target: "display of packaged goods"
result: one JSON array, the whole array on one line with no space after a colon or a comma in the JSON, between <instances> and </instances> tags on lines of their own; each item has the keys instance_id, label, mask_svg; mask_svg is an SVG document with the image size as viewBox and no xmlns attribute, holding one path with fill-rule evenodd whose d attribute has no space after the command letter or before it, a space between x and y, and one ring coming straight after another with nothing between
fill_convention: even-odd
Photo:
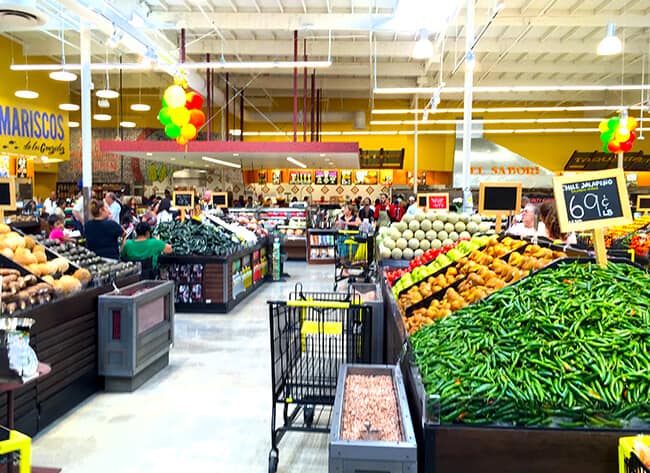
<instances>
[{"instance_id":1,"label":"display of packaged goods","mask_svg":"<svg viewBox=\"0 0 650 473\"><path fill-rule=\"evenodd\" d=\"M315 246L334 246L334 234L310 234L310 246L314 247Z\"/></svg>"},{"instance_id":2,"label":"display of packaged goods","mask_svg":"<svg viewBox=\"0 0 650 473\"><path fill-rule=\"evenodd\" d=\"M154 232L154 236L158 237L172 246L174 255L206 255L226 256L243 249L243 245L237 236L222 227L219 227L209 223L201 223L190 221L180 222L176 221L159 223Z\"/></svg>"},{"instance_id":3,"label":"display of packaged goods","mask_svg":"<svg viewBox=\"0 0 650 473\"><path fill-rule=\"evenodd\" d=\"M647 376L650 354L646 347L650 313L650 274L630 263L610 261L605 268L583 260L556 262L511 286L498 290L478 304L469 305L416 331L410 338L414 356L428 395L440 396L440 419L444 423L607 428L635 428L650 423L650 412L647 408L650 380Z\"/></svg>"},{"instance_id":4,"label":"display of packaged goods","mask_svg":"<svg viewBox=\"0 0 650 473\"><path fill-rule=\"evenodd\" d=\"M482 234L493 233L492 224L479 215L458 214L454 212L436 211L430 211L426 213L419 212L414 215L405 214L400 222L394 222L388 227L380 227L377 237L378 251L380 259L404 259L409 260L420 257L430 248L437 249L447 246L458 240L469 239L476 234Z\"/></svg>"}]
</instances>

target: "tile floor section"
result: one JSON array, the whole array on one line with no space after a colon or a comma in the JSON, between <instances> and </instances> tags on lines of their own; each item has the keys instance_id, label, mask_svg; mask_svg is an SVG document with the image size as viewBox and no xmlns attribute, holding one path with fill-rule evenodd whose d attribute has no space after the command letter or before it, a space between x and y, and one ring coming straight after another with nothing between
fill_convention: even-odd
<instances>
[{"instance_id":1,"label":"tile floor section","mask_svg":"<svg viewBox=\"0 0 650 473\"><path fill-rule=\"evenodd\" d=\"M296 282L301 282L306 290L319 291L333 290L334 266L311 266L301 262L288 262L285 270L292 276L284 283L267 283L227 315L176 314L175 345L171 354L170 366L132 394L97 394L34 439L33 464L62 467L64 473L168 473L173 472L250 473L267 472L270 443L270 357L267 300L284 300ZM291 433L281 441L279 472L323 473L327 472L327 435Z\"/></svg>"}]
</instances>

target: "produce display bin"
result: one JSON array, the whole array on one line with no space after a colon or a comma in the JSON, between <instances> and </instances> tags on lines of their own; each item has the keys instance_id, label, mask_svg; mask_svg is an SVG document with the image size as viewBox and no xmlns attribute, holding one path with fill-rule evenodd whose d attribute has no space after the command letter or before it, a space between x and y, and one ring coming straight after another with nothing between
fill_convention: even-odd
<instances>
[{"instance_id":1,"label":"produce display bin","mask_svg":"<svg viewBox=\"0 0 650 473\"><path fill-rule=\"evenodd\" d=\"M188 313L227 313L264 283L265 278L260 275L268 273L267 240L262 238L257 244L227 256L169 255L161 255L158 259L161 279L176 281L174 297L176 311ZM244 288L244 277L253 283ZM259 277L255 277L254 271L259 273Z\"/></svg>"},{"instance_id":2,"label":"produce display bin","mask_svg":"<svg viewBox=\"0 0 650 473\"><path fill-rule=\"evenodd\" d=\"M392 365L366 365L344 364L340 366L335 401L332 413L332 423L329 442L329 473L417 473L417 446L405 390L400 369ZM397 401L402 441L393 442L372 440L345 440L341 439L346 379L348 375L388 375L392 377Z\"/></svg>"},{"instance_id":3,"label":"produce display bin","mask_svg":"<svg viewBox=\"0 0 650 473\"><path fill-rule=\"evenodd\" d=\"M372 349L371 358L371 363L376 364L383 364L386 362L385 357L385 342L384 338L385 328L385 322L384 301L379 284L373 283L357 283L355 282L350 284L352 294L355 296L360 295L361 303L371 307L372 311L372 340L371 345Z\"/></svg>"},{"instance_id":4,"label":"produce display bin","mask_svg":"<svg viewBox=\"0 0 650 473\"><path fill-rule=\"evenodd\" d=\"M144 280L116 291L100 296L98 314L99 321L98 366L98 374L105 377L105 390L115 392L132 392L169 364L169 347L173 343L174 327L174 308L173 297L174 283L170 281L160 281Z\"/></svg>"},{"instance_id":5,"label":"produce display bin","mask_svg":"<svg viewBox=\"0 0 650 473\"><path fill-rule=\"evenodd\" d=\"M629 430L609 428L515 427L495 425L475 426L464 424L440 424L437 413L438 400L427 396L420 372L413 359L404 322L396 302L383 277L382 290L386 299L387 321L387 361L398 361L402 370L418 445L420 472L429 473L448 473L462 471L480 471L484 473L512 473L524 471L528 473L539 473L552 471L556 473L572 473L579 472L602 473L616 471L619 465L619 450L617 449L619 438L640 433L649 434L650 430L647 426L634 427ZM564 259L563 262L593 262L593 258ZM542 271L547 271L558 265L561 261L556 261ZM633 264L625 260L613 259L616 263ZM515 284L523 283L524 279Z\"/></svg>"}]
</instances>

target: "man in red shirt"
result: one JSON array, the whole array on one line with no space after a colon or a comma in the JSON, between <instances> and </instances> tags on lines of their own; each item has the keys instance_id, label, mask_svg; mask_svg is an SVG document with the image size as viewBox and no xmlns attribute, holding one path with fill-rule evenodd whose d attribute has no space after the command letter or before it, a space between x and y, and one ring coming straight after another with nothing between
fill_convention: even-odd
<instances>
[{"instance_id":1,"label":"man in red shirt","mask_svg":"<svg viewBox=\"0 0 650 473\"><path fill-rule=\"evenodd\" d=\"M395 200L395 202L390 206L389 213L390 217L393 222L400 222L405 213L405 208L401 205L402 199L399 195Z\"/></svg>"}]
</instances>

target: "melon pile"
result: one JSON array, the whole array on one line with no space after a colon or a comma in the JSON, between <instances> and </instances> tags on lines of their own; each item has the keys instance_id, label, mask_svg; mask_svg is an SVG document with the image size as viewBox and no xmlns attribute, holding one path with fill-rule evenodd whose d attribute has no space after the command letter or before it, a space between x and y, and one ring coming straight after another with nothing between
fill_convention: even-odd
<instances>
[{"instance_id":1,"label":"melon pile","mask_svg":"<svg viewBox=\"0 0 650 473\"><path fill-rule=\"evenodd\" d=\"M493 233L492 224L486 221L479 215L471 215L440 211L430 211L426 213L420 212L414 215L405 215L401 221L392 223L390 227L381 227L377 237L380 259L404 259L409 260L415 257L421 257L429 248L437 249L461 239L468 239L478 233Z\"/></svg>"}]
</instances>

